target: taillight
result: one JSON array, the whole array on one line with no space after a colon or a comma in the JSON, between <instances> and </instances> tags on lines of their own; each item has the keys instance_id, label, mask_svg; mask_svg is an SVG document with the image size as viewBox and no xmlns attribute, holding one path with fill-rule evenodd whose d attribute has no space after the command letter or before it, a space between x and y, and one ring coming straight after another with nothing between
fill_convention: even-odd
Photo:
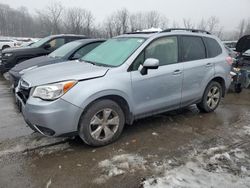
<instances>
[{"instance_id":1,"label":"taillight","mask_svg":"<svg viewBox=\"0 0 250 188\"><path fill-rule=\"evenodd\" d=\"M233 63L233 58L229 56L227 57L226 58L227 63L231 66Z\"/></svg>"}]
</instances>

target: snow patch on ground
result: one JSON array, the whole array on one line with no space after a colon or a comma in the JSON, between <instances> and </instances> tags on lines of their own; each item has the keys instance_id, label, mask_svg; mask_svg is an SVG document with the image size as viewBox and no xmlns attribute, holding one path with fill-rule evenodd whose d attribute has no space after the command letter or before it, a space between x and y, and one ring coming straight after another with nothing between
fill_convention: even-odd
<instances>
[{"instance_id":1,"label":"snow patch on ground","mask_svg":"<svg viewBox=\"0 0 250 188\"><path fill-rule=\"evenodd\" d=\"M174 188L172 187L185 188L189 187L196 188L200 188L200 187L204 188L219 187L224 188L222 187L229 188L238 187L245 188L249 187L250 179L250 177L241 178L241 177L230 175L232 174L223 173L209 172L203 169L203 167L194 162L189 162L185 164L185 165L172 170L166 171L164 177L156 178L151 178L147 180L143 183L144 188L150 188L148 187L159 188Z\"/></svg>"},{"instance_id":2,"label":"snow patch on ground","mask_svg":"<svg viewBox=\"0 0 250 188\"><path fill-rule=\"evenodd\" d=\"M204 151L200 154L194 157L192 156L188 162L183 165L172 169L169 162L165 162L160 166L164 168L164 175L159 177L153 177L146 180L141 184L146 188L151 187L156 188L181 187L195 188L201 187L205 188L216 187L228 188L232 187L240 187L242 188L249 187L250 183L250 160L247 156L242 149L238 148L234 149L230 149L225 146L219 146Z\"/></svg>"},{"instance_id":3,"label":"snow patch on ground","mask_svg":"<svg viewBox=\"0 0 250 188\"><path fill-rule=\"evenodd\" d=\"M134 173L135 171L142 170L146 170L146 166L145 166L147 162L144 158L138 155L128 154L120 154L122 155L117 155L110 159L102 160L104 161L99 162L98 167L98 168L102 170L102 175L94 180L95 183L100 184L104 183L109 179L112 177L113 177L128 173Z\"/></svg>"}]
</instances>

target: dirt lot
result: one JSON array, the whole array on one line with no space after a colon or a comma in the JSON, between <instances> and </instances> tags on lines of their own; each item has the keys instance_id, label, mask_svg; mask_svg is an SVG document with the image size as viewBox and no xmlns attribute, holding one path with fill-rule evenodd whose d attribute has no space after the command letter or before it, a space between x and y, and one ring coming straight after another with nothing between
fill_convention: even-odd
<instances>
[{"instance_id":1,"label":"dirt lot","mask_svg":"<svg viewBox=\"0 0 250 188\"><path fill-rule=\"evenodd\" d=\"M202 114L193 106L180 110L159 115L136 122L131 126L126 126L121 138L115 143L105 147L97 148L88 147L78 138L47 138L32 132L25 124L15 105L6 81L0 78L0 187L96 187L127 187L131 188L138 187L250 187L250 90L246 90L240 94L229 93L215 113Z\"/></svg>"}]
</instances>

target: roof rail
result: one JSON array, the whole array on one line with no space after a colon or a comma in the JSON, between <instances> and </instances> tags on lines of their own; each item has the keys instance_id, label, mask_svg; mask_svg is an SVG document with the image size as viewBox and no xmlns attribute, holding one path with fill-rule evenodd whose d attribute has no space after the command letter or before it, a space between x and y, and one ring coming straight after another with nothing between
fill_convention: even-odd
<instances>
[{"instance_id":1,"label":"roof rail","mask_svg":"<svg viewBox=\"0 0 250 188\"><path fill-rule=\"evenodd\" d=\"M159 33L159 31L140 31L136 32L137 31L133 32L129 32L124 34L148 34Z\"/></svg>"},{"instance_id":2,"label":"roof rail","mask_svg":"<svg viewBox=\"0 0 250 188\"><path fill-rule=\"evenodd\" d=\"M204 30L194 29L180 28L170 28L165 30L161 31L164 32L179 31L187 31L195 33L201 33L212 34L209 32Z\"/></svg>"}]
</instances>

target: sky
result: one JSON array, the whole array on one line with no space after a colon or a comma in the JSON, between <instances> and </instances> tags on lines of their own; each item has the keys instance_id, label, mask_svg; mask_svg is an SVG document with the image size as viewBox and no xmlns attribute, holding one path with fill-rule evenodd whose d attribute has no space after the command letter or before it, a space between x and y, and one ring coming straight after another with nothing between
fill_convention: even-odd
<instances>
[{"instance_id":1,"label":"sky","mask_svg":"<svg viewBox=\"0 0 250 188\"><path fill-rule=\"evenodd\" d=\"M205 19L211 16L215 16L219 18L221 24L226 31L235 30L239 24L240 20L244 18L250 19L250 0L56 0L66 7L79 7L84 8L90 10L93 14L97 22L102 22L106 16L110 15L112 12L122 8L126 8L129 12L146 11L155 10L163 14L171 21L176 21L182 24L183 17L184 18L190 19L196 23L203 18ZM7 4L14 8L17 8L21 6L27 7L30 12L35 14L35 11L44 8L54 0L0 0L0 3Z\"/></svg>"}]
</instances>

